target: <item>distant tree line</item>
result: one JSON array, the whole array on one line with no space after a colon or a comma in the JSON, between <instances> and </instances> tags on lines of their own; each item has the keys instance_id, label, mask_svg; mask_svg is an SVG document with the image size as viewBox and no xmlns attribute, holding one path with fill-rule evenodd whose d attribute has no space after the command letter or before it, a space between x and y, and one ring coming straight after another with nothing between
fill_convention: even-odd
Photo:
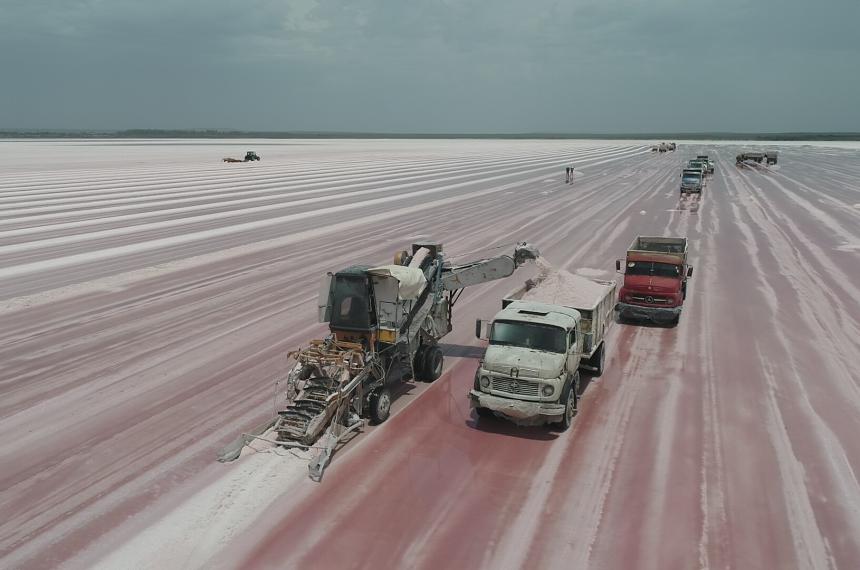
<instances>
[{"instance_id":1,"label":"distant tree line","mask_svg":"<svg viewBox=\"0 0 860 570\"><path fill-rule=\"evenodd\" d=\"M137 129L115 130L0 130L0 138L13 139L163 139L237 139L241 138L266 139L327 139L336 138L359 139L555 139L582 139L685 140L819 141L860 141L860 132L795 132L773 133L611 133L439 133L332 132L294 131L249 131L206 129Z\"/></svg>"}]
</instances>

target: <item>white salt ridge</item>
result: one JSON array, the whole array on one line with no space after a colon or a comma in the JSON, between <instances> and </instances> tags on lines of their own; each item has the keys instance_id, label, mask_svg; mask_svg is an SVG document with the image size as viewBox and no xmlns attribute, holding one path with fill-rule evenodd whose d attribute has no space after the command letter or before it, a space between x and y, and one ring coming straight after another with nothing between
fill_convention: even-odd
<instances>
[{"instance_id":1,"label":"white salt ridge","mask_svg":"<svg viewBox=\"0 0 860 570\"><path fill-rule=\"evenodd\" d=\"M269 447L260 453L245 452L236 465L228 466L229 472L220 479L183 501L177 502L175 507L156 524L149 527L93 566L102 569L127 568L132 560L134 568L159 570L163 568L176 567L180 560L185 568L201 568L209 566L208 561L260 516L265 509L281 496L290 493L299 482L307 477L307 457Z\"/></svg>"}]
</instances>

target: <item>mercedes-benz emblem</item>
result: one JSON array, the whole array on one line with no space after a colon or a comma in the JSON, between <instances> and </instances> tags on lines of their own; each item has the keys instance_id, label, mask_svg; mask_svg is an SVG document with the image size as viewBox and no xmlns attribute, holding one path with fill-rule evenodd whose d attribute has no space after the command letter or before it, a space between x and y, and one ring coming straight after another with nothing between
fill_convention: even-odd
<instances>
[{"instance_id":1,"label":"mercedes-benz emblem","mask_svg":"<svg viewBox=\"0 0 860 570\"><path fill-rule=\"evenodd\" d=\"M511 370L511 376L516 377L520 376L519 375L519 369L515 367L512 367Z\"/></svg>"},{"instance_id":2,"label":"mercedes-benz emblem","mask_svg":"<svg viewBox=\"0 0 860 570\"><path fill-rule=\"evenodd\" d=\"M519 384L515 381L511 383L511 388L513 392L517 392L519 387Z\"/></svg>"},{"instance_id":3,"label":"mercedes-benz emblem","mask_svg":"<svg viewBox=\"0 0 860 570\"><path fill-rule=\"evenodd\" d=\"M654 300L653 297L649 296L647 296L645 300L649 303L653 303Z\"/></svg>"}]
</instances>

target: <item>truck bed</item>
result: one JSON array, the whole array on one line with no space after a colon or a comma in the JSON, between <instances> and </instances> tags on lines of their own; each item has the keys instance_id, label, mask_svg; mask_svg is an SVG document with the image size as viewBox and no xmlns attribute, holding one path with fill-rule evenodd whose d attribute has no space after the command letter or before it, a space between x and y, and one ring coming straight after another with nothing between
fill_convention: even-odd
<instances>
[{"instance_id":1,"label":"truck bed","mask_svg":"<svg viewBox=\"0 0 860 570\"><path fill-rule=\"evenodd\" d=\"M580 331L585 336L583 351L589 357L600 344L613 316L616 285L615 281L594 280L564 271L559 271L551 274L541 281L539 286L524 293L520 300L558 305L575 309L581 314Z\"/></svg>"},{"instance_id":2,"label":"truck bed","mask_svg":"<svg viewBox=\"0 0 860 570\"><path fill-rule=\"evenodd\" d=\"M686 254L687 248L687 238L681 237L666 237L660 236L656 237L640 236L635 239L627 251L636 251L666 253L677 253Z\"/></svg>"}]
</instances>

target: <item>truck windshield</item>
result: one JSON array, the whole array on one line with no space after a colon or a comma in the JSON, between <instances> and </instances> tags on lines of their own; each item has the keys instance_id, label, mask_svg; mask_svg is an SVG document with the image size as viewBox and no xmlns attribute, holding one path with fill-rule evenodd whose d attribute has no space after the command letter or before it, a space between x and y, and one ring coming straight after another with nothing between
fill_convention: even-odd
<instances>
[{"instance_id":1,"label":"truck windshield","mask_svg":"<svg viewBox=\"0 0 860 570\"><path fill-rule=\"evenodd\" d=\"M643 261L627 262L626 274L633 275L649 275L665 277L678 277L682 274L680 266L667 263Z\"/></svg>"},{"instance_id":2,"label":"truck windshield","mask_svg":"<svg viewBox=\"0 0 860 570\"><path fill-rule=\"evenodd\" d=\"M684 175L683 179L681 180L685 183L697 183L700 181L700 177L696 175Z\"/></svg>"},{"instance_id":3,"label":"truck windshield","mask_svg":"<svg viewBox=\"0 0 860 570\"><path fill-rule=\"evenodd\" d=\"M565 331L561 328L549 325L519 322L495 321L492 326L489 342L492 345L503 345L520 347L559 353L566 353L566 338Z\"/></svg>"}]
</instances>

